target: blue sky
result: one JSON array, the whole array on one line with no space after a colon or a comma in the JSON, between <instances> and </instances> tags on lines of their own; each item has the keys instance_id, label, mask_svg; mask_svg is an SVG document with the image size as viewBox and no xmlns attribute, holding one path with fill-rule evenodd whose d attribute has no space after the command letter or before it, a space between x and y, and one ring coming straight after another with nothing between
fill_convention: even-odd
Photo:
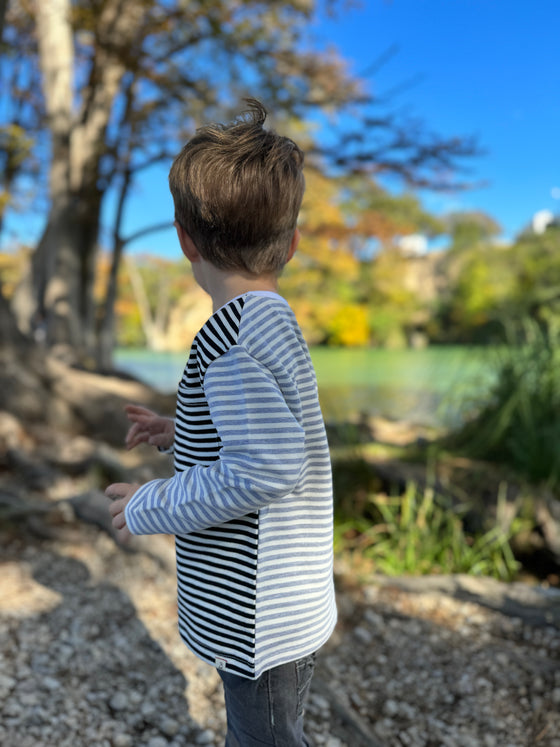
<instances>
[{"instance_id":1,"label":"blue sky","mask_svg":"<svg viewBox=\"0 0 560 747\"><path fill-rule=\"evenodd\" d=\"M560 26L560 0L392 0L355 0L354 7L341 10L334 21L317 24L312 31L323 44L333 43L347 60L352 71L359 74L391 47L398 49L371 82L372 92L382 94L413 79L415 84L401 93L395 103L423 120L430 129L446 136L476 135L485 154L469 162L472 182L488 182L484 188L452 194L427 193L421 196L427 209L437 214L460 210L481 210L491 215L502 226L504 238L510 239L528 223L535 212L545 209L560 214L560 46L557 39ZM172 219L172 204L167 188L167 166L150 172L136 191L127 216L127 227L132 231L145 224ZM151 235L133 244L132 249L174 257L180 256L173 230ZM30 220L27 228L37 227L37 220Z\"/></svg>"},{"instance_id":2,"label":"blue sky","mask_svg":"<svg viewBox=\"0 0 560 747\"><path fill-rule=\"evenodd\" d=\"M526 0L365 0L361 4L339 13L335 20L314 26L314 34L325 43L334 44L348 61L352 71L359 74L391 47L397 50L371 81L372 92L382 94L408 81L416 81L398 96L396 103L424 121L430 129L444 135L475 135L485 153L469 162L469 179L476 183L486 182L484 187L454 194L425 193L422 197L425 207L436 214L460 210L481 210L491 215L501 225L504 239L511 239L528 224L535 212L545 209L560 213L560 46L558 42L560 23L560 0L541 0L531 3ZM135 245L135 251L143 249L173 255L176 251L173 232L163 232ZM166 189L166 172L157 176L163 178L161 188Z\"/></svg>"},{"instance_id":3,"label":"blue sky","mask_svg":"<svg viewBox=\"0 0 560 747\"><path fill-rule=\"evenodd\" d=\"M357 73L383 50L395 45L398 51L377 75L373 90L380 93L417 76L416 84L401 94L398 101L408 106L434 130L444 135L475 134L486 153L470 163L472 181L489 182L484 188L452 195L424 195L424 205L437 213L460 209L480 209L492 215L502 227L505 238L511 238L526 225L536 211L546 209L560 213L560 49L558 33L560 26L560 1L540 0L531 3L526 0L368 0L320 30L333 40L344 55L355 61L352 69Z\"/></svg>"}]
</instances>

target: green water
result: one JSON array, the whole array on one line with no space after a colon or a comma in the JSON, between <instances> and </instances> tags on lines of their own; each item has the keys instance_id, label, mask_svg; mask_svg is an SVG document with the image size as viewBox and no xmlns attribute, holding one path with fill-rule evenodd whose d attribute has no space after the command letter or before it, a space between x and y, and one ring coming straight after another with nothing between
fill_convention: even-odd
<instances>
[{"instance_id":1,"label":"green water","mask_svg":"<svg viewBox=\"0 0 560 747\"><path fill-rule=\"evenodd\" d=\"M313 348L311 354L316 370L322 408L327 419L344 421L349 414L364 413L434 425L449 425L457 422L474 397L487 389L492 376L491 356L486 348L448 347L433 347L420 350L349 349ZM129 372L164 392L174 392L183 371L186 356L182 353L156 353L145 350L120 349L115 357L117 367Z\"/></svg>"}]
</instances>

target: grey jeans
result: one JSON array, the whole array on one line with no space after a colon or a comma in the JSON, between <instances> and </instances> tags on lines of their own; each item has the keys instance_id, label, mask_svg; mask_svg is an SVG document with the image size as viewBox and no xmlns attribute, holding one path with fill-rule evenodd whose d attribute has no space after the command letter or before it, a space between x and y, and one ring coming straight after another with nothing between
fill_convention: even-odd
<instances>
[{"instance_id":1,"label":"grey jeans","mask_svg":"<svg viewBox=\"0 0 560 747\"><path fill-rule=\"evenodd\" d=\"M229 673L218 670L223 682L227 715L227 728L226 747L309 747L309 743L304 736L303 725L304 704L309 688L315 665L315 653L296 661L273 668L264 672L257 680L251 680Z\"/></svg>"}]
</instances>

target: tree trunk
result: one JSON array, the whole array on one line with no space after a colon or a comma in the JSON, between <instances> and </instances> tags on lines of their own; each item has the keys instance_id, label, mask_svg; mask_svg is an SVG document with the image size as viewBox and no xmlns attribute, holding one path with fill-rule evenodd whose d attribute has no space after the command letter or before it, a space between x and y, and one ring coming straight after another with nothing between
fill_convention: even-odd
<instances>
[{"instance_id":1,"label":"tree trunk","mask_svg":"<svg viewBox=\"0 0 560 747\"><path fill-rule=\"evenodd\" d=\"M35 319L39 318L47 323L47 339L49 343L63 341L72 344L79 340L79 328L77 316L71 312L76 308L77 293L69 273L74 273L76 262L73 253L74 234L75 227L72 206L70 182L70 139L72 128L72 105L74 52L72 32L70 21L70 0L51 0L47 3L37 2L35 6L40 65L48 126L51 134L51 159L49 181L51 204L48 221L32 262L31 288L32 298L27 300L27 308L18 301L18 306L23 312L30 311Z\"/></svg>"},{"instance_id":2,"label":"tree trunk","mask_svg":"<svg viewBox=\"0 0 560 747\"><path fill-rule=\"evenodd\" d=\"M0 43L2 42L5 18L8 4L8 0L0 0Z\"/></svg>"},{"instance_id":3,"label":"tree trunk","mask_svg":"<svg viewBox=\"0 0 560 747\"><path fill-rule=\"evenodd\" d=\"M3 293L1 281L0 279L0 349L5 349L15 344L25 344L25 339L18 329L11 311L10 306Z\"/></svg>"},{"instance_id":4,"label":"tree trunk","mask_svg":"<svg viewBox=\"0 0 560 747\"><path fill-rule=\"evenodd\" d=\"M124 242L117 236L114 241L113 251L111 265L103 307L102 316L98 333L98 349L97 362L101 370L111 370L113 367L113 353L115 345L116 334L115 329L116 324L115 311L118 289L118 274L121 262L124 246Z\"/></svg>"},{"instance_id":5,"label":"tree trunk","mask_svg":"<svg viewBox=\"0 0 560 747\"><path fill-rule=\"evenodd\" d=\"M160 337L160 330L156 327L156 322L152 313L146 289L140 272L133 257L129 254L126 265L134 296L138 307L142 329L145 336L148 349L153 350L157 350Z\"/></svg>"},{"instance_id":6,"label":"tree trunk","mask_svg":"<svg viewBox=\"0 0 560 747\"><path fill-rule=\"evenodd\" d=\"M105 149L105 134L125 68L120 56L122 48L128 46L141 21L144 7L135 0L126 3L109 0L101 10L97 30L98 40L88 82L82 92L80 108L74 117L72 109L73 94L72 77L75 62L70 14L70 0L51 0L47 3L36 0L36 14L40 64L51 142L50 194L51 204L47 225L34 255L31 282L16 301L22 326L30 329L29 317L44 319L47 324L47 341L50 346L59 345L73 350L81 361L94 358L96 344L93 288L102 196L99 186L100 159Z\"/></svg>"}]
</instances>

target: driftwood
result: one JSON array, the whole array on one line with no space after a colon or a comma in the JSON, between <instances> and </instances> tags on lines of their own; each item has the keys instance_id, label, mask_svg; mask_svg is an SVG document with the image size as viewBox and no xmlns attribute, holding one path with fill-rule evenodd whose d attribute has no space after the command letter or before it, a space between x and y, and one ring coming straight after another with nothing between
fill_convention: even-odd
<instances>
[{"instance_id":1,"label":"driftwood","mask_svg":"<svg viewBox=\"0 0 560 747\"><path fill-rule=\"evenodd\" d=\"M0 410L12 414L25 426L44 425L69 436L82 435L116 446L121 446L128 426L123 407L128 402L136 402L165 413L172 413L174 405L173 397L161 395L151 388L129 377L101 374L76 368L66 364L48 353L39 346L6 346L0 350Z\"/></svg>"},{"instance_id":2,"label":"driftwood","mask_svg":"<svg viewBox=\"0 0 560 747\"><path fill-rule=\"evenodd\" d=\"M326 681L325 675L318 664L310 689L328 700L332 715L331 727L332 733L342 739L343 743L355 747L385 747L382 743L373 737L369 728L355 711L344 704L340 697Z\"/></svg>"},{"instance_id":3,"label":"driftwood","mask_svg":"<svg viewBox=\"0 0 560 747\"><path fill-rule=\"evenodd\" d=\"M393 578L381 576L375 577L373 583L384 587L392 587L413 594L435 592L463 601L472 602L510 617L520 618L526 624L537 627L553 625L560 628L560 589L540 587L518 582L506 583L487 577L479 577L462 574L442 575L411 577L402 576Z\"/></svg>"}]
</instances>

